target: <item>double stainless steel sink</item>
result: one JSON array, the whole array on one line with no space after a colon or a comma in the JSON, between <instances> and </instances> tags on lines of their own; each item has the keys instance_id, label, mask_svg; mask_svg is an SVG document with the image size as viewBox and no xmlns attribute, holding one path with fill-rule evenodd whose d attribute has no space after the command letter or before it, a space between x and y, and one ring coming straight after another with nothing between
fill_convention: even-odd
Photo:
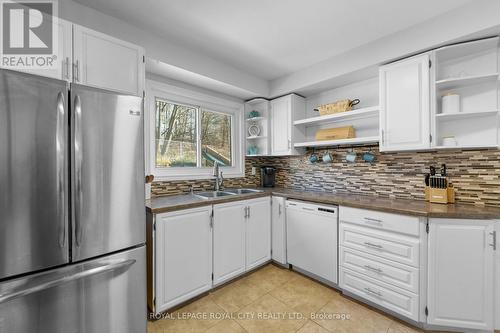
<instances>
[{"instance_id":1,"label":"double stainless steel sink","mask_svg":"<svg viewBox=\"0 0 500 333\"><path fill-rule=\"evenodd\" d=\"M242 188L238 189L230 189L222 191L206 191L202 192L194 193L194 195L204 199L208 199L217 198L235 195L240 195L244 194L257 193L264 192L261 190L252 189L246 188Z\"/></svg>"}]
</instances>

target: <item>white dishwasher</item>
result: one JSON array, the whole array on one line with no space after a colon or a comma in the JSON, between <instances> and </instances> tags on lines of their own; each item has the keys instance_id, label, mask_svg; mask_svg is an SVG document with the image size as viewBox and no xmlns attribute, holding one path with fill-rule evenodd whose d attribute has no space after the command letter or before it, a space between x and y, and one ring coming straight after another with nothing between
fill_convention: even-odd
<instances>
[{"instance_id":1,"label":"white dishwasher","mask_svg":"<svg viewBox=\"0 0 500 333\"><path fill-rule=\"evenodd\" d=\"M291 200L287 200L286 204L287 242L287 262L304 273L308 273L334 284L338 283L338 206L320 205L306 202Z\"/></svg>"}]
</instances>

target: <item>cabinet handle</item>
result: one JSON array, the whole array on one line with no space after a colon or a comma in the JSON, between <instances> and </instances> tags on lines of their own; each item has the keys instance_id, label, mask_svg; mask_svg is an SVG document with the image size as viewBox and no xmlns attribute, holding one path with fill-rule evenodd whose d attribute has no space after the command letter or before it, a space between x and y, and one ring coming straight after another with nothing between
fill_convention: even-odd
<instances>
[{"instance_id":1,"label":"cabinet handle","mask_svg":"<svg viewBox=\"0 0 500 333\"><path fill-rule=\"evenodd\" d=\"M382 138L382 144L384 147L385 143L385 132L382 128L382 136L381 134Z\"/></svg>"},{"instance_id":2,"label":"cabinet handle","mask_svg":"<svg viewBox=\"0 0 500 333\"><path fill-rule=\"evenodd\" d=\"M248 218L250 218L251 212L250 206L247 206L248 210Z\"/></svg>"},{"instance_id":3,"label":"cabinet handle","mask_svg":"<svg viewBox=\"0 0 500 333\"><path fill-rule=\"evenodd\" d=\"M288 149L291 149L291 140L288 140Z\"/></svg>"},{"instance_id":4,"label":"cabinet handle","mask_svg":"<svg viewBox=\"0 0 500 333\"><path fill-rule=\"evenodd\" d=\"M368 293L375 295L379 297L382 297L382 294L380 292L374 291L369 288L364 288L364 290Z\"/></svg>"},{"instance_id":5,"label":"cabinet handle","mask_svg":"<svg viewBox=\"0 0 500 333\"><path fill-rule=\"evenodd\" d=\"M306 207L301 208L304 210L311 211L315 211L315 209Z\"/></svg>"},{"instance_id":6,"label":"cabinet handle","mask_svg":"<svg viewBox=\"0 0 500 333\"><path fill-rule=\"evenodd\" d=\"M74 78L76 82L79 82L80 80L80 73L79 64L79 60L76 60L76 61L74 65Z\"/></svg>"},{"instance_id":7,"label":"cabinet handle","mask_svg":"<svg viewBox=\"0 0 500 333\"><path fill-rule=\"evenodd\" d=\"M492 244L488 244L491 246L492 246L493 250L496 251L496 231L491 232L490 234L492 237Z\"/></svg>"},{"instance_id":8,"label":"cabinet handle","mask_svg":"<svg viewBox=\"0 0 500 333\"><path fill-rule=\"evenodd\" d=\"M244 209L244 218L246 219L248 215L247 212L247 210L248 206L245 206Z\"/></svg>"},{"instance_id":9,"label":"cabinet handle","mask_svg":"<svg viewBox=\"0 0 500 333\"><path fill-rule=\"evenodd\" d=\"M70 61L68 57L66 57L65 62L66 75L66 79L70 80Z\"/></svg>"},{"instance_id":10,"label":"cabinet handle","mask_svg":"<svg viewBox=\"0 0 500 333\"><path fill-rule=\"evenodd\" d=\"M381 220L368 217L364 217L365 221L370 222L380 223L380 225L383 221Z\"/></svg>"},{"instance_id":11,"label":"cabinet handle","mask_svg":"<svg viewBox=\"0 0 500 333\"><path fill-rule=\"evenodd\" d=\"M278 204L278 211L280 217L282 213L282 209L281 204Z\"/></svg>"},{"instance_id":12,"label":"cabinet handle","mask_svg":"<svg viewBox=\"0 0 500 333\"><path fill-rule=\"evenodd\" d=\"M375 244L368 242L364 242L365 245L369 247L380 249L383 249L383 246L381 245Z\"/></svg>"},{"instance_id":13,"label":"cabinet handle","mask_svg":"<svg viewBox=\"0 0 500 333\"><path fill-rule=\"evenodd\" d=\"M383 272L383 270L379 268L375 268L368 265L364 265L364 268L368 270L376 272L380 274L384 273Z\"/></svg>"}]
</instances>

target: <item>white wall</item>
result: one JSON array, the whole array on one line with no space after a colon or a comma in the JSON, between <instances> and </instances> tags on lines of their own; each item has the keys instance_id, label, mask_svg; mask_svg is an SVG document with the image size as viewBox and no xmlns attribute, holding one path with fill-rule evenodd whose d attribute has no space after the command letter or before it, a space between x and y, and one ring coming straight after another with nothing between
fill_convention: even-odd
<instances>
[{"instance_id":1,"label":"white wall","mask_svg":"<svg viewBox=\"0 0 500 333\"><path fill-rule=\"evenodd\" d=\"M462 39L480 36L479 32L483 32L482 37L500 33L500 0L474 0L468 4L405 30L364 45L301 70L274 80L270 84L270 96L277 96L285 94L291 91L301 92L306 90L310 87L350 73L366 70L391 61Z\"/></svg>"},{"instance_id":2,"label":"white wall","mask_svg":"<svg viewBox=\"0 0 500 333\"><path fill-rule=\"evenodd\" d=\"M312 117L320 115L312 110L321 105L344 99L360 99L360 103L355 108L375 106L379 104L379 85L378 76L370 79L365 80L337 88L328 90L306 98L306 113L307 117Z\"/></svg>"},{"instance_id":3,"label":"white wall","mask_svg":"<svg viewBox=\"0 0 500 333\"><path fill-rule=\"evenodd\" d=\"M225 100L243 104L244 100L243 99L206 89L196 86L188 84L187 83L175 80L162 76L151 73L146 72L146 80L154 81L170 85L189 90L206 95Z\"/></svg>"},{"instance_id":4,"label":"white wall","mask_svg":"<svg viewBox=\"0 0 500 333\"><path fill-rule=\"evenodd\" d=\"M101 32L132 43L143 46L148 57L159 60L163 62L237 87L248 91L260 96L268 96L268 81L259 78L255 76L232 67L226 64L191 50L181 47L170 41L135 27L125 22L99 12L91 8L79 4L71 0L59 1L59 15L63 18L72 22Z\"/></svg>"}]
</instances>

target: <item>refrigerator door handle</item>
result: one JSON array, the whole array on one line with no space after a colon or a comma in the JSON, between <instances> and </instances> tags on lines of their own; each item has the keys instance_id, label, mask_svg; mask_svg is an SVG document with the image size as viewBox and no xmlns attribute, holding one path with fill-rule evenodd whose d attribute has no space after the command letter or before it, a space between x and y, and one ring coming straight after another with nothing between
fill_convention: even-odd
<instances>
[{"instance_id":1,"label":"refrigerator door handle","mask_svg":"<svg viewBox=\"0 0 500 333\"><path fill-rule=\"evenodd\" d=\"M7 302L14 299L22 297L51 288L77 280L115 270L127 268L133 265L137 261L134 259L130 259L106 264L75 273L71 275L61 275L56 273L58 276L47 281L46 279L42 282L23 289L15 290L18 288L13 288L1 294L0 295L0 304Z\"/></svg>"},{"instance_id":2,"label":"refrigerator door handle","mask_svg":"<svg viewBox=\"0 0 500 333\"><path fill-rule=\"evenodd\" d=\"M59 237L58 239L60 248L64 248L66 243L66 211L65 194L66 190L65 185L65 165L66 153L65 116L64 97L63 92L59 92L57 98L56 142L57 162L57 181L58 203L57 203L60 216L59 217Z\"/></svg>"},{"instance_id":3,"label":"refrigerator door handle","mask_svg":"<svg viewBox=\"0 0 500 333\"><path fill-rule=\"evenodd\" d=\"M75 230L76 245L80 247L82 240L82 227L81 222L82 200L82 174L81 176L82 160L82 114L81 99L77 94L74 99L75 121L75 127L74 131L75 135L74 142L74 152L75 164L74 168L75 174Z\"/></svg>"}]
</instances>

